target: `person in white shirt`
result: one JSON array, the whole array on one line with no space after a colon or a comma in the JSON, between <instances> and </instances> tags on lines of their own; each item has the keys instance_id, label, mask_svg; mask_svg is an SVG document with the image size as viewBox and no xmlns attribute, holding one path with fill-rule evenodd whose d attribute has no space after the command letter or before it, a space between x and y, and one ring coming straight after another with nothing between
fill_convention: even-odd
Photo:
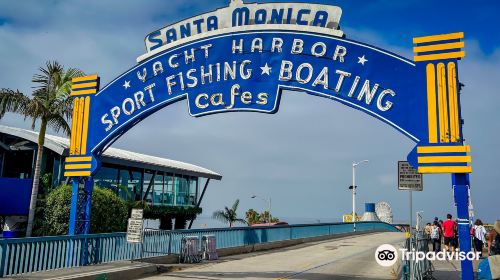
<instances>
[{"instance_id":1,"label":"person in white shirt","mask_svg":"<svg viewBox=\"0 0 500 280\"><path fill-rule=\"evenodd\" d=\"M432 242L433 247L433 251L437 253L437 252L441 251L441 240L442 232L437 221L434 221L434 225L432 226L431 231L430 237Z\"/></svg>"},{"instance_id":2,"label":"person in white shirt","mask_svg":"<svg viewBox=\"0 0 500 280\"><path fill-rule=\"evenodd\" d=\"M485 241L486 242L485 238L486 232L485 226L484 228L482 221L479 219L477 219L473 226L471 230L473 232L471 232L474 238L474 245L475 251L480 253L480 257L482 257L482 252Z\"/></svg>"}]
</instances>

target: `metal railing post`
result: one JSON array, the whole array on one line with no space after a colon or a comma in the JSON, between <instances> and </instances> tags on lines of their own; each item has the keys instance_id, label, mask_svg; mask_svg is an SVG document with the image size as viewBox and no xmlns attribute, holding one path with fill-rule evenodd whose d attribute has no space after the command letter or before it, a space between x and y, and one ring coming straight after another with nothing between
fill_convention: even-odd
<instances>
[{"instance_id":1,"label":"metal railing post","mask_svg":"<svg viewBox=\"0 0 500 280\"><path fill-rule=\"evenodd\" d=\"M5 275L4 272L5 269L6 259L7 245L4 241L3 243L0 239L1 256L0 254L0 277L2 277Z\"/></svg>"}]
</instances>

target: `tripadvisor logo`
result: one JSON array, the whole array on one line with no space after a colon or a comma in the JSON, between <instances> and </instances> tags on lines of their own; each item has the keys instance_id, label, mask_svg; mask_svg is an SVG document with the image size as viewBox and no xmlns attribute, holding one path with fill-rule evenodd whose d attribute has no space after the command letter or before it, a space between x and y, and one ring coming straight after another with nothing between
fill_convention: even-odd
<instances>
[{"instance_id":1,"label":"tripadvisor logo","mask_svg":"<svg viewBox=\"0 0 500 280\"><path fill-rule=\"evenodd\" d=\"M382 266L387 267L391 266L395 264L398 258L398 253L395 247L389 244L383 244L378 247L375 252L375 259L378 264Z\"/></svg>"},{"instance_id":2,"label":"tripadvisor logo","mask_svg":"<svg viewBox=\"0 0 500 280\"><path fill-rule=\"evenodd\" d=\"M424 260L433 261L437 260L441 261L452 260L458 261L469 260L479 260L480 252L459 252L458 248L455 252L449 252L443 251L437 252L429 251L431 252L416 251L414 248L410 251L404 248L399 248L399 252L401 256L402 261L412 260L416 261L420 261ZM375 252L375 259L378 264L382 266L387 267L394 265L398 259L398 250L393 246L389 244L383 244L378 247Z\"/></svg>"}]
</instances>

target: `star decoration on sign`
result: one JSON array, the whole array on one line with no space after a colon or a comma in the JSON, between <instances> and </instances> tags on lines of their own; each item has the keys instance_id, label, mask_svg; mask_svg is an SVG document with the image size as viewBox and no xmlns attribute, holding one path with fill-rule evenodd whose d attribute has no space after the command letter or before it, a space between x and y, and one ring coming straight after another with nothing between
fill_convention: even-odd
<instances>
[{"instance_id":1,"label":"star decoration on sign","mask_svg":"<svg viewBox=\"0 0 500 280\"><path fill-rule=\"evenodd\" d=\"M125 83L123 85L124 88L127 89L130 87L130 81L125 81Z\"/></svg>"},{"instance_id":2,"label":"star decoration on sign","mask_svg":"<svg viewBox=\"0 0 500 280\"><path fill-rule=\"evenodd\" d=\"M271 70L272 68L268 66L267 62L264 67L260 67L262 71L261 75L267 74L269 76L271 72Z\"/></svg>"},{"instance_id":3,"label":"star decoration on sign","mask_svg":"<svg viewBox=\"0 0 500 280\"><path fill-rule=\"evenodd\" d=\"M365 58L365 55L361 56L363 57L358 57L358 63L363 65L364 67L365 62L369 61Z\"/></svg>"}]
</instances>

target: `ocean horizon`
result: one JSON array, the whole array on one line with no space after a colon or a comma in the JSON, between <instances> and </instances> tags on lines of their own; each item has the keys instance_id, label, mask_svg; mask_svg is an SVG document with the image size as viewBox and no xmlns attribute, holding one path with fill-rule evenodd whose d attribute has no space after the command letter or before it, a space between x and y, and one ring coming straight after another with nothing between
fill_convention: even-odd
<instances>
[{"instance_id":1,"label":"ocean horizon","mask_svg":"<svg viewBox=\"0 0 500 280\"><path fill-rule=\"evenodd\" d=\"M280 221L286 222L291 225L298 224L306 224L329 223L338 223L343 221L341 219L325 218L315 218L293 217L285 217L280 219ZM192 229L222 228L230 227L227 224L223 223L209 216L199 216L193 223ZM144 224L145 228L155 229L159 229L159 220L145 220ZM246 224L238 223L233 226L246 226ZM394 223L408 223L408 221L397 221Z\"/></svg>"}]
</instances>

